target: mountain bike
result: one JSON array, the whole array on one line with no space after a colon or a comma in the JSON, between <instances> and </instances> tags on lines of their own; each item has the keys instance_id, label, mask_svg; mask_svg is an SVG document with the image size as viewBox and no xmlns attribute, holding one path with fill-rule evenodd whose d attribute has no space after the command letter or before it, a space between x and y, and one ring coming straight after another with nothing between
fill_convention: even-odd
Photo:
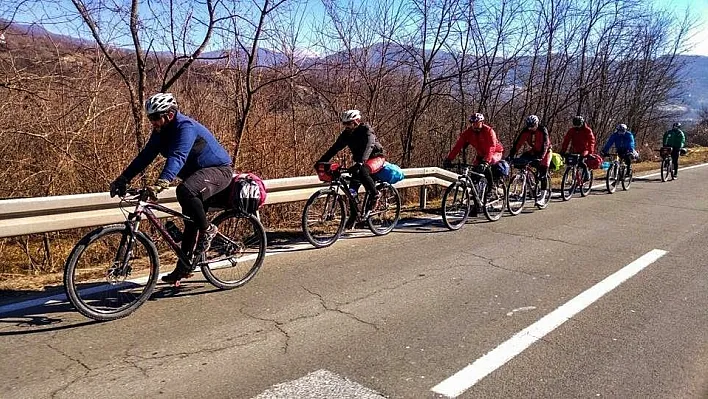
<instances>
[{"instance_id":1,"label":"mountain bike","mask_svg":"<svg viewBox=\"0 0 708 399\"><path fill-rule=\"evenodd\" d=\"M552 193L550 173L546 173L547 188L544 191L541 187L540 176L538 171L539 159L531 159L522 157L511 160L516 172L510 178L507 190L507 209L512 215L516 215L520 214L528 198L535 200L535 206L539 209L546 209L549 203Z\"/></svg>"},{"instance_id":2,"label":"mountain bike","mask_svg":"<svg viewBox=\"0 0 708 399\"><path fill-rule=\"evenodd\" d=\"M674 180L674 169L672 157L671 157L673 149L672 147L665 147L660 148L659 152L662 159L660 163L661 173L661 181L665 182L668 180Z\"/></svg>"},{"instance_id":3,"label":"mountain bike","mask_svg":"<svg viewBox=\"0 0 708 399\"><path fill-rule=\"evenodd\" d=\"M584 163L580 154L567 154L565 162L567 166L563 175L561 186L561 194L563 201L567 201L571 199L577 188L581 189L580 190L581 197L586 197L591 190L594 177L593 174L593 170L589 169ZM589 176L588 180L584 179L583 173L583 169L587 169Z\"/></svg>"},{"instance_id":4,"label":"mountain bike","mask_svg":"<svg viewBox=\"0 0 708 399\"><path fill-rule=\"evenodd\" d=\"M369 194L365 192L363 201L359 200L357 192L352 192L352 174L343 167L335 163L317 163L317 171L321 181L330 183L329 187L316 191L308 200L304 208L302 216L302 229L307 241L317 248L323 248L331 245L338 240L346 228L347 220L351 226L365 222L374 235L385 235L391 232L395 227L400 218L401 208L401 200L397 189L392 185L386 182L376 181L376 189L380 196L373 208L368 210Z\"/></svg>"},{"instance_id":5,"label":"mountain bike","mask_svg":"<svg viewBox=\"0 0 708 399\"><path fill-rule=\"evenodd\" d=\"M485 171L474 171L470 165L460 163L452 166L459 172L458 180L447 187L443 195L442 204L442 219L445 226L451 230L458 230L465 224L470 215L473 206L477 209L482 209L487 221L496 221L500 219L505 208L506 192L506 186L501 179L492 179L491 185Z\"/></svg>"},{"instance_id":6,"label":"mountain bike","mask_svg":"<svg viewBox=\"0 0 708 399\"><path fill-rule=\"evenodd\" d=\"M628 190L633 180L633 173L631 168L626 163L625 158L620 158L618 154L606 154L611 159L609 167L606 172L606 186L608 193L613 194L616 190L618 181L619 181L624 191Z\"/></svg>"},{"instance_id":7,"label":"mountain bike","mask_svg":"<svg viewBox=\"0 0 708 399\"><path fill-rule=\"evenodd\" d=\"M190 223L188 216L157 203L147 189L129 189L121 199L121 210L125 211L124 206L135 206L128 214L124 223L104 226L91 231L76 244L66 262L64 273L64 285L69 302L83 315L96 320L113 320L127 316L143 304L150 296L156 285L159 272L160 260L155 241L140 229L142 220L147 220L157 231L180 261L191 266L193 271L198 266L206 279L215 286L222 289L232 289L243 285L253 278L263 263L266 250L266 233L260 221L254 216L207 201L205 207L222 211L210 222L218 227L218 233L207 252L198 256L188 257L177 244L178 238L156 217L156 212L164 213Z\"/></svg>"}]
</instances>

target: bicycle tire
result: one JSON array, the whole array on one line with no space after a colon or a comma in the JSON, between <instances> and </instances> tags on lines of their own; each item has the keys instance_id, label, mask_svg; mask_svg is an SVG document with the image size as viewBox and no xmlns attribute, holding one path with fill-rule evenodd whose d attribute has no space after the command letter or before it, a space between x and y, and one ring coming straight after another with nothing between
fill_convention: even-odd
<instances>
[{"instance_id":1,"label":"bicycle tire","mask_svg":"<svg viewBox=\"0 0 708 399\"><path fill-rule=\"evenodd\" d=\"M623 178L621 182L623 190L626 191L629 189L631 184L633 180L633 174L632 169L625 165L624 173L623 174Z\"/></svg>"},{"instance_id":2,"label":"bicycle tire","mask_svg":"<svg viewBox=\"0 0 708 399\"><path fill-rule=\"evenodd\" d=\"M302 219L302 230L304 235L308 242L317 248L323 248L331 245L338 240L344 231L346 220L346 213L344 200L341 193L329 188L316 191L308 200L303 210ZM323 239L316 234L318 230L313 229L308 222L310 219L308 216L310 211L315 205L315 201L325 196L327 196L323 212L318 213L321 217L325 217L324 213L329 213L328 204L337 209L331 208L334 212L338 211L341 216L340 220L319 220L320 223L328 223L321 228L330 232L336 227L336 230L330 235L323 234Z\"/></svg>"},{"instance_id":3,"label":"bicycle tire","mask_svg":"<svg viewBox=\"0 0 708 399\"><path fill-rule=\"evenodd\" d=\"M672 169L671 166L671 161L667 158L666 158L662 160L660 173L661 171L661 181L665 183L668 179L671 172L670 169Z\"/></svg>"},{"instance_id":4,"label":"bicycle tire","mask_svg":"<svg viewBox=\"0 0 708 399\"><path fill-rule=\"evenodd\" d=\"M492 181L492 184L487 184L483 194L483 212L488 221L492 222L497 221L500 219L504 211L507 207L505 203L507 196L506 184L501 181Z\"/></svg>"},{"instance_id":5,"label":"bicycle tire","mask_svg":"<svg viewBox=\"0 0 708 399\"><path fill-rule=\"evenodd\" d=\"M206 255L208 260L199 265L203 275L211 284L221 289L231 289L239 287L250 281L256 274L262 265L266 254L267 244L267 239L264 227L255 215L242 213L234 210L229 210L221 213L213 219L212 223L217 226L219 231Z\"/></svg>"},{"instance_id":6,"label":"bicycle tire","mask_svg":"<svg viewBox=\"0 0 708 399\"><path fill-rule=\"evenodd\" d=\"M527 195L526 172L515 174L510 180L507 189L507 210L512 215L517 215L521 213L526 201ZM520 194L518 188L521 187Z\"/></svg>"},{"instance_id":7,"label":"bicycle tire","mask_svg":"<svg viewBox=\"0 0 708 399\"><path fill-rule=\"evenodd\" d=\"M673 160L671 159L669 164L670 172L670 180L672 180L672 182L675 178L675 174L676 174L674 169Z\"/></svg>"},{"instance_id":8,"label":"bicycle tire","mask_svg":"<svg viewBox=\"0 0 708 399\"><path fill-rule=\"evenodd\" d=\"M442 204L442 217L443 223L449 230L457 230L464 226L468 219L471 211L471 202L469 189L463 184L459 182L455 182L447 187L443 195ZM461 200L458 206L457 204L458 198ZM450 197L454 191L452 199Z\"/></svg>"},{"instance_id":9,"label":"bicycle tire","mask_svg":"<svg viewBox=\"0 0 708 399\"><path fill-rule=\"evenodd\" d=\"M105 321L115 320L129 315L144 303L151 295L155 287L159 273L159 255L154 242L142 232L133 232L125 224L100 227L90 232L75 245L65 264L63 280L66 294L71 304L83 315L94 320ZM126 253L125 240L130 235L134 235L133 247L126 252L130 255L131 266L127 275L109 277L113 264ZM132 273L138 271L137 265L146 261L149 263L141 270L148 274L133 280L128 280ZM93 265L101 264L100 257L106 257L105 261L112 265L106 271L98 274L99 269ZM131 302L123 306L115 306L120 298L134 298ZM89 281L80 284L76 277L88 277ZM138 244L142 246L144 252L140 252ZM137 286L143 289L138 291L133 290ZM83 260L87 262L85 270L83 266ZM117 239L117 244L110 239Z\"/></svg>"},{"instance_id":10,"label":"bicycle tire","mask_svg":"<svg viewBox=\"0 0 708 399\"><path fill-rule=\"evenodd\" d=\"M561 196L563 201L567 201L571 199L576 187L575 174L575 167L570 167L565 170L561 184Z\"/></svg>"},{"instance_id":11,"label":"bicycle tire","mask_svg":"<svg viewBox=\"0 0 708 399\"><path fill-rule=\"evenodd\" d=\"M588 172L590 176L588 180L587 181L583 181L581 185L580 190L581 197L586 197L590 192L591 191L594 179L594 173L592 169L588 169Z\"/></svg>"},{"instance_id":12,"label":"bicycle tire","mask_svg":"<svg viewBox=\"0 0 708 399\"><path fill-rule=\"evenodd\" d=\"M400 219L401 207L401 201L400 196L396 188L388 182L379 182L376 187L379 194L379 199L374 210L371 211L367 219L367 223L371 231L376 235L385 235L390 233L396 226Z\"/></svg>"},{"instance_id":13,"label":"bicycle tire","mask_svg":"<svg viewBox=\"0 0 708 399\"><path fill-rule=\"evenodd\" d=\"M540 187L541 183L538 179L536 182L536 188L535 193L536 191L535 200L536 198L535 206L539 209L546 209L550 202L552 195L552 189L551 178L550 173L547 173L546 176L547 187L545 191L545 196L543 201L538 201L538 198L542 191Z\"/></svg>"},{"instance_id":14,"label":"bicycle tire","mask_svg":"<svg viewBox=\"0 0 708 399\"><path fill-rule=\"evenodd\" d=\"M606 187L609 194L615 193L617 186L618 174L619 176L618 169L618 165L613 162L608 169L606 173Z\"/></svg>"}]
</instances>

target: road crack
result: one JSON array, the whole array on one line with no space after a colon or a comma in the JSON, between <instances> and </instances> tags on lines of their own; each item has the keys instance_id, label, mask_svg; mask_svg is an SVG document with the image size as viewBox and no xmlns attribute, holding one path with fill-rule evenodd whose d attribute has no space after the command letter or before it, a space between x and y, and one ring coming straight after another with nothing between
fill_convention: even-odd
<instances>
[{"instance_id":1,"label":"road crack","mask_svg":"<svg viewBox=\"0 0 708 399\"><path fill-rule=\"evenodd\" d=\"M87 377L92 370L89 366L79 359L73 357L58 348L54 347L49 343L44 344L51 349L56 352L70 360L75 364L78 364L83 369L83 373L77 376L73 379L62 386L54 390L50 393L50 397L54 398L71 387L72 386L79 381ZM71 367L72 366L68 366L59 371L68 372Z\"/></svg>"},{"instance_id":2,"label":"road crack","mask_svg":"<svg viewBox=\"0 0 708 399\"><path fill-rule=\"evenodd\" d=\"M376 324L362 319L355 314L351 312L347 312L343 310L338 307L329 307L323 297L319 294L303 286L300 286L307 292L318 299L322 307L327 311L336 312L351 318L354 320L374 328L375 331L379 331L380 327ZM349 303L343 304L348 305Z\"/></svg>"}]
</instances>

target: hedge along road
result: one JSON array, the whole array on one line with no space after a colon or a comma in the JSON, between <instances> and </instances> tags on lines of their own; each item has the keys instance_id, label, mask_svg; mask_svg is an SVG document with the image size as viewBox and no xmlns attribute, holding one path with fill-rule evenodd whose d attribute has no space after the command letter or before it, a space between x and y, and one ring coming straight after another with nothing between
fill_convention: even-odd
<instances>
[{"instance_id":1,"label":"hedge along road","mask_svg":"<svg viewBox=\"0 0 708 399\"><path fill-rule=\"evenodd\" d=\"M458 232L448 232L436 223L422 223L417 227L405 227L386 237L345 239L330 248L287 253L269 259L253 282L235 291L219 292L200 279L187 284L183 290L159 289L154 299L128 318L108 323L90 323L61 302L16 312L1 319L0 397L39 397L174 396L253 397L275 384L298 379L322 368L389 397L434 397L440 395L467 397L704 397L708 394L708 305L707 190L708 168L686 168L677 181L662 183L651 177L636 182L629 191L608 195L597 189L587 198L553 203L545 211L533 211L495 223L471 223ZM510 340L517 334L557 311L606 279L656 249L665 253L583 305L542 335L534 329L535 341L481 378L461 390L440 392L432 389Z\"/></svg>"}]
</instances>

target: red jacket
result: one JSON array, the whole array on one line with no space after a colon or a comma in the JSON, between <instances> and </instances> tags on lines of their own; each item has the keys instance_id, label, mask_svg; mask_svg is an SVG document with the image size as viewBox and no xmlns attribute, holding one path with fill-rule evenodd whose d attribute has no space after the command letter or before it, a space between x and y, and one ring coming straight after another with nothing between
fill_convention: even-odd
<instances>
[{"instance_id":1,"label":"red jacket","mask_svg":"<svg viewBox=\"0 0 708 399\"><path fill-rule=\"evenodd\" d=\"M496 133L491 126L484 124L478 131L470 127L461 133L455 145L446 158L451 161L457 156L464 146L469 145L475 148L478 157L483 158L486 162L491 163L500 159L503 152L503 147L497 139Z\"/></svg>"},{"instance_id":2,"label":"red jacket","mask_svg":"<svg viewBox=\"0 0 708 399\"><path fill-rule=\"evenodd\" d=\"M532 152L541 158L546 154L551 147L550 137L547 128L544 126L539 126L536 130L532 130L525 128L519 135L513 145L510 157L512 157L526 144L530 146Z\"/></svg>"},{"instance_id":3,"label":"red jacket","mask_svg":"<svg viewBox=\"0 0 708 399\"><path fill-rule=\"evenodd\" d=\"M593 132L586 123L583 126L578 128L574 127L570 128L563 139L563 143L561 147L561 153L565 153L570 143L571 145L571 152L580 154L584 156L594 153L595 143L595 138Z\"/></svg>"}]
</instances>

